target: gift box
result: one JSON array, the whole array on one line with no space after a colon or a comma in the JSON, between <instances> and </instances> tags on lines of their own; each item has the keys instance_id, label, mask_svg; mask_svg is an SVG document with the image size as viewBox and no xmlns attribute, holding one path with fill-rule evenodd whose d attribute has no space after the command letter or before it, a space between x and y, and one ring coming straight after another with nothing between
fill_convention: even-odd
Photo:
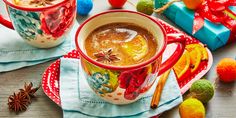
<instances>
[{"instance_id":1,"label":"gift box","mask_svg":"<svg viewBox=\"0 0 236 118\"><path fill-rule=\"evenodd\" d=\"M192 35L203 43L207 45L211 50L215 50L227 44L231 43L236 40L236 18L233 14L235 14L236 12L235 2L231 2L233 3L231 4L224 5L227 7L224 11L217 11L217 13L213 11L210 12L215 14L208 14L204 15L204 12L206 12L206 7L208 11L210 8L211 10L212 6L202 6L204 7L197 10L191 10L187 9L184 4L181 0L181 2L176 2L171 5L164 11L164 15L166 16L173 22L181 28L187 33ZM171 0L155 0L155 8L159 8L161 7L170 1ZM200 25L198 17L200 16L203 18L202 21L205 24L201 24L204 25L199 30L195 31L194 30L193 25ZM226 14L226 10L227 10L232 13L232 14ZM227 16L225 18L227 19L223 19L223 15ZM196 14L196 12L200 12L200 14ZM212 19L208 17L216 17ZM220 21L213 21L215 20L222 20ZM230 0L233 1L235 0ZM229 6L228 8L227 5ZM199 22L194 22L197 21Z\"/></svg>"}]
</instances>

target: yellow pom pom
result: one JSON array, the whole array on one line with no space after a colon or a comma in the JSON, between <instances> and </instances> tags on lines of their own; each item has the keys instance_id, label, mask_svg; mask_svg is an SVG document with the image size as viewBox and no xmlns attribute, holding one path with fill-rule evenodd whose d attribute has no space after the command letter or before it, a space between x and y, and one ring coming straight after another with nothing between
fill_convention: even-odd
<instances>
[{"instance_id":1,"label":"yellow pom pom","mask_svg":"<svg viewBox=\"0 0 236 118\"><path fill-rule=\"evenodd\" d=\"M202 103L198 100L194 98L191 98L187 99L182 103L181 104L179 107L179 111L181 118L205 118L205 109Z\"/></svg>"}]
</instances>

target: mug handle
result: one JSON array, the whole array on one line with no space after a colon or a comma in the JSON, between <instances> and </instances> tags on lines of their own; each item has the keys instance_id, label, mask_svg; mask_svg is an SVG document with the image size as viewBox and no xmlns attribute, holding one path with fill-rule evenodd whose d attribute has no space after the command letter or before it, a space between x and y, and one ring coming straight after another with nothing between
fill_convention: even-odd
<instances>
[{"instance_id":1,"label":"mug handle","mask_svg":"<svg viewBox=\"0 0 236 118\"><path fill-rule=\"evenodd\" d=\"M186 41L186 35L178 33L174 33L176 34L167 34L167 46L168 44L177 43L177 47L174 53L164 62L160 65L160 67L158 75L159 76L174 66L174 65L179 59L182 55L185 49Z\"/></svg>"},{"instance_id":2,"label":"mug handle","mask_svg":"<svg viewBox=\"0 0 236 118\"><path fill-rule=\"evenodd\" d=\"M5 19L0 13L0 24L4 25L4 26L14 30L14 28L12 22L7 20L8 19Z\"/></svg>"}]
</instances>

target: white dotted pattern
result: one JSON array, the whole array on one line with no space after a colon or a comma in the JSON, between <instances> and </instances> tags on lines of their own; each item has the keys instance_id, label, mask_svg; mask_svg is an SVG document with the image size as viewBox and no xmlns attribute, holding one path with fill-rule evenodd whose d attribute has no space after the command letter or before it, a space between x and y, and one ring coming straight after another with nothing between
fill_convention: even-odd
<instances>
[{"instance_id":1,"label":"white dotted pattern","mask_svg":"<svg viewBox=\"0 0 236 118\"><path fill-rule=\"evenodd\" d=\"M50 65L46 70L44 73L42 80L42 87L46 95L53 101L60 106L60 102L59 89L59 81L60 69L59 71L60 63L60 59ZM68 53L68 54L63 57L65 58L79 58L79 53L75 50L72 51Z\"/></svg>"}]
</instances>

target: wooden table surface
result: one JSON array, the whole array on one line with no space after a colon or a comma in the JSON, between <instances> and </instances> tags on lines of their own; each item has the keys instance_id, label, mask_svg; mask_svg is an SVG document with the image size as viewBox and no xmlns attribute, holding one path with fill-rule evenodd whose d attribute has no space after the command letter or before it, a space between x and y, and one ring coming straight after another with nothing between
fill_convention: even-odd
<instances>
[{"instance_id":1,"label":"wooden table surface","mask_svg":"<svg viewBox=\"0 0 236 118\"><path fill-rule=\"evenodd\" d=\"M37 99L33 101L31 105L29 106L27 111L22 113L18 114L13 113L8 110L7 102L8 96L16 92L20 88L22 88L25 82L32 82L36 85L40 84L42 75L44 71L53 61L51 61L46 63L24 68L9 72L4 73L0 73L0 117L18 117L27 118L25 117L34 118L58 118L62 117L62 112L61 108L54 103L45 95L41 88L37 93ZM214 62L213 66L206 76L206 78L210 80L216 84L216 91L213 99L206 105L207 111L207 118L236 118L236 90L235 83L227 84L222 83L217 80L217 76L215 72L215 67L217 62L221 59L225 57L229 57L234 58L236 57L236 43L232 44L224 47L214 52L213 51ZM99 12L104 11L110 8L106 0L95 0L94 8L90 16ZM171 110L164 113L161 117L164 118L179 118L178 109L179 108L175 108ZM8 30L0 25L0 39L13 35L9 32L3 32ZM134 6L130 4L126 4L124 9L128 9L135 10ZM80 24L82 22L88 17L76 17ZM170 23L170 21L165 18L161 16L155 15L155 16L165 20ZM2 11L5 9L0 6L0 12L1 13L6 13ZM4 2L0 1L0 5L3 6ZM130 0L135 4L137 0Z\"/></svg>"}]
</instances>

